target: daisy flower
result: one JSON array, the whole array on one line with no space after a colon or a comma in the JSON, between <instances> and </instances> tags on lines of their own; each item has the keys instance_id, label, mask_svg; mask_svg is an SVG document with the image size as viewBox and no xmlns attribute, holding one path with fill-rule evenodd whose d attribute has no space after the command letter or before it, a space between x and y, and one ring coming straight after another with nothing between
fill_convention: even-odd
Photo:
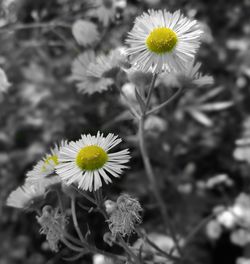
<instances>
[{"instance_id":1,"label":"daisy flower","mask_svg":"<svg viewBox=\"0 0 250 264\"><path fill-rule=\"evenodd\" d=\"M198 62L196 64L194 60L192 60L188 62L186 68L183 73L178 74L179 78L184 77L184 79L193 83L199 87L201 87L207 85L212 85L214 82L214 80L212 76L208 75L204 75L199 71L202 63Z\"/></svg>"},{"instance_id":2,"label":"daisy flower","mask_svg":"<svg viewBox=\"0 0 250 264\"><path fill-rule=\"evenodd\" d=\"M158 80L159 82L164 84L168 87L170 87L187 86L189 83L192 87L192 84L198 87L202 87L207 85L211 85L215 82L214 81L213 77L209 75L204 75L199 71L201 66L201 63L197 62L196 64L194 60L192 60L187 63L185 68L183 71L176 73L171 73L167 72L160 75L159 76Z\"/></svg>"},{"instance_id":3,"label":"daisy flower","mask_svg":"<svg viewBox=\"0 0 250 264\"><path fill-rule=\"evenodd\" d=\"M93 51L89 51L83 53L76 58L73 62L72 67L72 77L71 75L72 80L77 81L77 87L80 93L92 95L93 93L100 92L107 90L109 86L113 83L113 79L103 77L102 74L103 69L98 69L98 66L96 66L96 57ZM97 69L96 73L93 69Z\"/></svg>"},{"instance_id":4,"label":"daisy flower","mask_svg":"<svg viewBox=\"0 0 250 264\"><path fill-rule=\"evenodd\" d=\"M23 186L19 187L15 190L11 192L8 198L7 197L6 205L9 206L22 209L28 209L32 207L35 203L40 201L44 199L43 198L45 194L45 187L39 184L40 185L33 185L26 182Z\"/></svg>"},{"instance_id":5,"label":"daisy flower","mask_svg":"<svg viewBox=\"0 0 250 264\"><path fill-rule=\"evenodd\" d=\"M172 14L164 10L153 11L155 10L149 10L148 13L143 13L141 16L136 18L134 27L129 34L126 42L131 46L127 50L127 54L131 56L131 61L135 68L145 72L150 71L157 73L164 71L179 71L185 68L186 63L193 58L200 44L200 37L202 32L199 28L197 21L192 21L182 15L179 10Z\"/></svg>"},{"instance_id":6,"label":"daisy flower","mask_svg":"<svg viewBox=\"0 0 250 264\"><path fill-rule=\"evenodd\" d=\"M50 182L50 184L55 184L59 182L60 182L60 177L58 177L55 173L55 166L59 164L58 159L59 151L61 147L66 146L67 142L68 141L61 141L61 143L50 150L50 153L46 154L44 158L43 158L34 166L32 170L28 172L26 176L27 176L26 180L29 182L34 183L40 182L41 184L45 179L49 184L48 179Z\"/></svg>"},{"instance_id":7,"label":"daisy flower","mask_svg":"<svg viewBox=\"0 0 250 264\"><path fill-rule=\"evenodd\" d=\"M68 185L75 183L78 184L78 188L84 190L95 191L102 186L102 179L107 184L112 182L109 176L110 175L118 177L127 166L123 165L129 161L130 157L128 149L122 150L118 152L109 153L110 150L123 141L113 134L109 134L105 137L99 131L96 136L86 135L82 135L80 140L75 142L71 142L66 146L61 148L59 159L59 164L56 168L56 171L64 183Z\"/></svg>"},{"instance_id":8,"label":"daisy flower","mask_svg":"<svg viewBox=\"0 0 250 264\"><path fill-rule=\"evenodd\" d=\"M95 24L89 21L83 20L78 20L73 24L72 29L72 33L78 44L84 46L84 47L89 46L96 42L99 38L99 33Z\"/></svg>"}]
</instances>

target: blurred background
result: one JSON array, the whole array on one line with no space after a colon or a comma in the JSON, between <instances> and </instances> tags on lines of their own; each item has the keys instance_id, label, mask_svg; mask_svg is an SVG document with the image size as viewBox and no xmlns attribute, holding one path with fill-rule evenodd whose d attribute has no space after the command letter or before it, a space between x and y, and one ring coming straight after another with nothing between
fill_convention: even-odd
<instances>
[{"instance_id":1,"label":"blurred background","mask_svg":"<svg viewBox=\"0 0 250 264\"><path fill-rule=\"evenodd\" d=\"M184 236L219 206L237 206L243 208L245 224L243 229L238 223L232 226L228 214L213 222L208 221L192 240L187 249L191 256L190 263L215 264L250 264L250 167L250 89L250 0L218 0L151 0L125 1L112 0L117 3L113 19L104 26L100 26L102 41L94 48L99 51L107 52L122 45L135 17L150 8L165 8L170 11L180 10L189 17L199 19L204 32L201 48L198 53L198 59L202 64L201 71L214 77L214 85L206 88L191 89L176 100L173 104L154 119L147 121L148 141L152 162L157 174L160 185L178 232ZM153 198L148 195L149 189L137 143L137 127L127 114L116 87L112 87L108 92L87 96L79 93L70 78L72 61L84 50L73 37L71 27L76 20L88 17L89 11L93 9L93 1L78 0L2 0L0 14L0 65L5 71L11 84L7 92L0 95L0 264L39 264L68 263L62 258L69 253L64 250L55 254L50 251L44 237L39 234L39 227L33 214L6 207L5 202L9 193L24 182L25 173L56 143L63 139L76 140L83 133L96 133L98 129L106 133L112 132L122 137L133 153L129 171L113 184L104 188L108 198L114 198L122 192L128 192L138 197L144 209L143 226L148 232L161 233L162 228L158 210ZM92 235L95 243L101 247L105 247L102 236L105 231L101 220L94 213L80 216L81 221L91 220ZM91 256L73 263L92 263ZM98 18L93 17L92 21L97 22Z\"/></svg>"}]
</instances>

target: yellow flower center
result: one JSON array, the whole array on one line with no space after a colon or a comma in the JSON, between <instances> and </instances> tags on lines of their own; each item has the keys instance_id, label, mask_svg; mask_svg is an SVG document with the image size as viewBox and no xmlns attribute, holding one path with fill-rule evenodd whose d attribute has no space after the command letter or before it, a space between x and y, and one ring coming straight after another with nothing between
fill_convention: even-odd
<instances>
[{"instance_id":1,"label":"yellow flower center","mask_svg":"<svg viewBox=\"0 0 250 264\"><path fill-rule=\"evenodd\" d=\"M76 158L76 163L79 168L83 170L87 170L92 171L101 168L107 162L108 158L108 156L106 152L100 147L95 145L91 145L85 147L80 150Z\"/></svg>"},{"instance_id":2,"label":"yellow flower center","mask_svg":"<svg viewBox=\"0 0 250 264\"><path fill-rule=\"evenodd\" d=\"M160 54L170 52L173 50L176 45L178 40L177 36L175 32L169 28L163 27L159 27L150 32L146 40L146 44L149 50L155 53Z\"/></svg>"},{"instance_id":3,"label":"yellow flower center","mask_svg":"<svg viewBox=\"0 0 250 264\"><path fill-rule=\"evenodd\" d=\"M59 164L58 160L58 156L56 155L52 155L48 156L44 161L44 164L42 168L43 173L45 170L46 172L46 166L51 164L55 165L55 166Z\"/></svg>"}]
</instances>

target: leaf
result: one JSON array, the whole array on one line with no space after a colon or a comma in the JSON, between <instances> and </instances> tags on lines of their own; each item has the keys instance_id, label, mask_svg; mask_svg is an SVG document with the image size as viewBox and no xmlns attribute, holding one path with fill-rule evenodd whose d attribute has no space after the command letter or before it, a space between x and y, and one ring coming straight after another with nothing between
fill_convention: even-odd
<instances>
[{"instance_id":1,"label":"leaf","mask_svg":"<svg viewBox=\"0 0 250 264\"><path fill-rule=\"evenodd\" d=\"M189 110L188 113L198 122L203 125L207 127L211 127L213 124L212 120L207 116L203 113L199 111L197 111L193 109L191 110Z\"/></svg>"},{"instance_id":2,"label":"leaf","mask_svg":"<svg viewBox=\"0 0 250 264\"><path fill-rule=\"evenodd\" d=\"M204 104L200 106L197 107L197 109L204 111L208 111L206 112L213 111L220 111L228 108L232 106L233 106L234 103L229 101L228 102L224 102L212 103Z\"/></svg>"}]
</instances>

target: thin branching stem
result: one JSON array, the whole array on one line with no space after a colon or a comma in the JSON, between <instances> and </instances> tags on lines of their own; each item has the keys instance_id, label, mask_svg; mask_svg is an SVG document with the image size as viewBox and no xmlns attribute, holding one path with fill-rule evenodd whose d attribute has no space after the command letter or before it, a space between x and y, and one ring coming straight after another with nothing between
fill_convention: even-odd
<instances>
[{"instance_id":1,"label":"thin branching stem","mask_svg":"<svg viewBox=\"0 0 250 264\"><path fill-rule=\"evenodd\" d=\"M171 222L165 205L160 193L160 190L157 184L153 169L150 160L146 146L145 137L145 131L144 127L146 115L150 102L151 96L152 96L157 76L158 75L154 74L152 80L146 101L146 105L144 110L140 118L138 135L139 137L139 144L142 157L144 165L153 193L158 204L161 212L164 223L169 229L171 237L172 237L175 243L176 247L181 255L182 253L174 227Z\"/></svg>"},{"instance_id":2,"label":"thin branching stem","mask_svg":"<svg viewBox=\"0 0 250 264\"><path fill-rule=\"evenodd\" d=\"M168 99L161 104L157 106L146 112L146 116L147 116L154 113L159 111L170 103L177 97L178 97L181 92L182 92L182 88L178 88L178 90Z\"/></svg>"},{"instance_id":3,"label":"thin branching stem","mask_svg":"<svg viewBox=\"0 0 250 264\"><path fill-rule=\"evenodd\" d=\"M75 229L82 243L86 243L86 241L79 227L77 218L76 213L75 202L75 198L71 198L71 210L73 222Z\"/></svg>"}]
</instances>

